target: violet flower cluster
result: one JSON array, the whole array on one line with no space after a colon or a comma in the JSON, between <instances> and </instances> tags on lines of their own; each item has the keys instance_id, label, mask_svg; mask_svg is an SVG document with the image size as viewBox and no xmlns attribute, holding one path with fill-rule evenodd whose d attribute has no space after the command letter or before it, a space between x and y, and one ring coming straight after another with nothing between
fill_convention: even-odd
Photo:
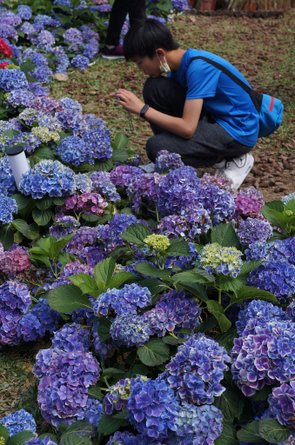
<instances>
[{"instance_id":1,"label":"violet flower cluster","mask_svg":"<svg viewBox=\"0 0 295 445\"><path fill-rule=\"evenodd\" d=\"M237 230L238 237L241 244L248 245L259 241L260 242L265 243L271 236L273 231L271 226L269 222L267 221L249 217L245 220L241 222Z\"/></svg>"},{"instance_id":2,"label":"violet flower cluster","mask_svg":"<svg viewBox=\"0 0 295 445\"><path fill-rule=\"evenodd\" d=\"M124 241L122 239L122 234L129 226L138 222L137 218L133 215L126 214L122 213L122 214L117 213L113 217L107 224L97 226L98 235L97 236L99 241L103 248L106 253L110 253L116 248L124 245Z\"/></svg>"},{"instance_id":3,"label":"violet flower cluster","mask_svg":"<svg viewBox=\"0 0 295 445\"><path fill-rule=\"evenodd\" d=\"M232 349L232 354L233 362L231 370L233 379L244 395L248 397L254 394L266 385L280 384L294 380L295 366L294 368L295 346L295 324L290 321L281 321L275 320L253 327L253 333L234 339L234 345Z\"/></svg>"},{"instance_id":4,"label":"violet flower cluster","mask_svg":"<svg viewBox=\"0 0 295 445\"><path fill-rule=\"evenodd\" d=\"M183 345L179 346L177 353L166 366L165 377L171 388L177 391L181 400L191 403L198 404L212 404L215 397L219 397L225 390L225 387L220 384L224 377L224 372L228 369L227 365L231 360L224 348L219 345L216 341L200 334L191 336Z\"/></svg>"},{"instance_id":5,"label":"violet flower cluster","mask_svg":"<svg viewBox=\"0 0 295 445\"><path fill-rule=\"evenodd\" d=\"M34 370L35 375L39 379L38 392L38 402L40 409L42 415L46 421L56 427L62 424L71 424L78 420L86 420L96 426L102 413L102 406L99 401L91 398L88 394L88 389L98 381L100 373L100 367L96 359L85 349L86 345L84 334L81 340L80 335L82 328L75 324L71 326L66 326L61 334L56 333L53 340L59 348L55 347L45 350L40 350L37 355Z\"/></svg>"},{"instance_id":6,"label":"violet flower cluster","mask_svg":"<svg viewBox=\"0 0 295 445\"><path fill-rule=\"evenodd\" d=\"M121 198L114 184L111 179L111 176L109 172L97 172L99 171L92 173L91 178L93 190L99 192L103 197L109 201L113 202L117 202L121 200Z\"/></svg>"},{"instance_id":7,"label":"violet flower cluster","mask_svg":"<svg viewBox=\"0 0 295 445\"><path fill-rule=\"evenodd\" d=\"M268 400L271 414L277 419L279 423L288 427L295 429L295 419L294 415L295 409L295 380L285 383L284 383L278 387L272 389L272 393L269 397Z\"/></svg>"},{"instance_id":8,"label":"violet flower cluster","mask_svg":"<svg viewBox=\"0 0 295 445\"><path fill-rule=\"evenodd\" d=\"M156 159L155 166L156 171L160 173L166 173L170 170L184 166L183 162L180 155L177 153L169 152L166 150L161 150L158 154Z\"/></svg>"},{"instance_id":9,"label":"violet flower cluster","mask_svg":"<svg viewBox=\"0 0 295 445\"><path fill-rule=\"evenodd\" d=\"M79 195L76 194L66 198L64 206L64 212L68 212L76 214L84 213L87 214L91 214L99 216L103 215L104 211L108 204L102 197L99 193L83 193Z\"/></svg>"},{"instance_id":10,"label":"violet flower cluster","mask_svg":"<svg viewBox=\"0 0 295 445\"><path fill-rule=\"evenodd\" d=\"M144 174L143 170L135 166L129 165L117 165L110 173L110 178L111 180L117 187L124 188L128 189L132 181L135 176L144 175Z\"/></svg>"},{"instance_id":11,"label":"violet flower cluster","mask_svg":"<svg viewBox=\"0 0 295 445\"><path fill-rule=\"evenodd\" d=\"M250 217L254 218L260 216L261 216L261 211L264 204L263 194L254 187L249 187L240 191L239 191L235 197L235 212L237 216Z\"/></svg>"},{"instance_id":12,"label":"violet flower cluster","mask_svg":"<svg viewBox=\"0 0 295 445\"><path fill-rule=\"evenodd\" d=\"M29 255L24 247L14 245L10 250L4 251L0 242L0 271L10 277L14 277L18 273L30 268L31 264L29 259Z\"/></svg>"},{"instance_id":13,"label":"violet flower cluster","mask_svg":"<svg viewBox=\"0 0 295 445\"><path fill-rule=\"evenodd\" d=\"M151 335L151 330L149 326L146 322L142 315L131 314L125 315L120 315L115 318L110 328L110 335L113 341L116 346L120 346L128 348L135 346L142 346L147 343Z\"/></svg>"}]
</instances>

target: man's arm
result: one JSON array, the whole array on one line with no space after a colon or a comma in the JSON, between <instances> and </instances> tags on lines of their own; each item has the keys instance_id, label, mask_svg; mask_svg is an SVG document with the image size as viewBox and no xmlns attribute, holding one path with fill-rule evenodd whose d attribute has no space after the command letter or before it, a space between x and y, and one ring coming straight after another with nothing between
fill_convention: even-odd
<instances>
[{"instance_id":1,"label":"man's arm","mask_svg":"<svg viewBox=\"0 0 295 445\"><path fill-rule=\"evenodd\" d=\"M192 99L190 100L186 100L185 103L182 117L174 117L158 111L151 107L147 111L144 116L147 121L160 127L167 131L189 140L192 137L196 130L200 116L203 104L203 99ZM145 103L137 97L134 93L124 89L120 89L116 94L117 99L122 106L129 111L138 115Z\"/></svg>"}]
</instances>

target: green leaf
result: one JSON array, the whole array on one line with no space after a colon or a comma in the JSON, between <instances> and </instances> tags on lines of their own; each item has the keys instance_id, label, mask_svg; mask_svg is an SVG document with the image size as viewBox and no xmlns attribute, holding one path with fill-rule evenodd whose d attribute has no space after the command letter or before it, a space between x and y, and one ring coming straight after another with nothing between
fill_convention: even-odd
<instances>
[{"instance_id":1,"label":"green leaf","mask_svg":"<svg viewBox=\"0 0 295 445\"><path fill-rule=\"evenodd\" d=\"M90 438L81 436L74 432L67 432L63 434L62 433L59 444L62 445L92 445L92 442Z\"/></svg>"},{"instance_id":2,"label":"green leaf","mask_svg":"<svg viewBox=\"0 0 295 445\"><path fill-rule=\"evenodd\" d=\"M144 225L139 223L137 224L131 224L121 235L123 240L130 243L138 245L144 245L144 240L147 236L151 234L150 230Z\"/></svg>"},{"instance_id":3,"label":"green leaf","mask_svg":"<svg viewBox=\"0 0 295 445\"><path fill-rule=\"evenodd\" d=\"M261 261L248 261L244 262L240 272L238 275L238 278L242 278L243 279L244 277L247 278L248 274L253 270L260 266L261 265Z\"/></svg>"},{"instance_id":4,"label":"green leaf","mask_svg":"<svg viewBox=\"0 0 295 445\"><path fill-rule=\"evenodd\" d=\"M6 441L9 437L9 433L6 427L3 427L5 426L0 424L0 439L2 436L5 440Z\"/></svg>"},{"instance_id":5,"label":"green leaf","mask_svg":"<svg viewBox=\"0 0 295 445\"><path fill-rule=\"evenodd\" d=\"M237 389L227 388L220 397L216 398L215 406L217 406L221 411L224 417L225 421L231 422L235 419L239 420L243 411L244 405L243 399L241 397L241 393Z\"/></svg>"},{"instance_id":6,"label":"green leaf","mask_svg":"<svg viewBox=\"0 0 295 445\"><path fill-rule=\"evenodd\" d=\"M239 440L239 441L244 442L254 443L261 442L261 437L259 433L259 421L255 420L244 427L237 432L237 436Z\"/></svg>"},{"instance_id":7,"label":"green leaf","mask_svg":"<svg viewBox=\"0 0 295 445\"><path fill-rule=\"evenodd\" d=\"M34 434L30 431L22 431L9 438L6 444L7 445L25 445L27 441L33 437L34 437Z\"/></svg>"},{"instance_id":8,"label":"green leaf","mask_svg":"<svg viewBox=\"0 0 295 445\"><path fill-rule=\"evenodd\" d=\"M219 289L223 290L225 292L233 292L236 296L238 292L244 285L244 282L241 280L237 278L228 277L228 276L219 275L217 279L217 284Z\"/></svg>"},{"instance_id":9,"label":"green leaf","mask_svg":"<svg viewBox=\"0 0 295 445\"><path fill-rule=\"evenodd\" d=\"M258 391L253 395L251 397L251 401L266 401L271 393L272 391L272 387L266 386L264 388L259 391Z\"/></svg>"},{"instance_id":10,"label":"green leaf","mask_svg":"<svg viewBox=\"0 0 295 445\"><path fill-rule=\"evenodd\" d=\"M38 209L42 211L49 209L51 207L53 203L53 199L51 198L42 198L44 199L35 200L35 204Z\"/></svg>"},{"instance_id":11,"label":"green leaf","mask_svg":"<svg viewBox=\"0 0 295 445\"><path fill-rule=\"evenodd\" d=\"M295 213L295 199L290 200L285 206L285 210L284 208L285 212L286 210L290 210L291 212Z\"/></svg>"},{"instance_id":12,"label":"green leaf","mask_svg":"<svg viewBox=\"0 0 295 445\"><path fill-rule=\"evenodd\" d=\"M124 426L128 424L125 419L119 419L112 416L108 416L104 414L103 414L100 420L98 427L98 432L105 436L106 436L110 435L116 431L122 426Z\"/></svg>"},{"instance_id":13,"label":"green leaf","mask_svg":"<svg viewBox=\"0 0 295 445\"><path fill-rule=\"evenodd\" d=\"M178 273L173 276L172 279L174 283L183 284L209 284L214 282L214 277L204 270L198 269L194 269L192 270Z\"/></svg>"},{"instance_id":14,"label":"green leaf","mask_svg":"<svg viewBox=\"0 0 295 445\"><path fill-rule=\"evenodd\" d=\"M268 202L263 206L262 210L262 214L266 210L270 209L272 210L276 210L280 212L282 212L284 209L284 203L280 200L276 200Z\"/></svg>"},{"instance_id":15,"label":"green leaf","mask_svg":"<svg viewBox=\"0 0 295 445\"><path fill-rule=\"evenodd\" d=\"M276 297L271 293L267 291L259 289L254 287L248 286L242 286L239 290L237 294L237 298L233 297L231 297L230 304L229 306L236 303L240 304L249 299L259 299L271 302L278 305L278 301Z\"/></svg>"},{"instance_id":16,"label":"green leaf","mask_svg":"<svg viewBox=\"0 0 295 445\"><path fill-rule=\"evenodd\" d=\"M143 287L147 287L150 291L153 296L156 296L160 294L163 290L167 288L167 286L160 281L160 280L152 278L144 278L144 279L139 281L139 284Z\"/></svg>"},{"instance_id":17,"label":"green leaf","mask_svg":"<svg viewBox=\"0 0 295 445\"><path fill-rule=\"evenodd\" d=\"M129 272L126 272L122 271L124 272L120 272L112 276L108 283L108 287L111 288L119 288L121 285L131 281L134 280L135 277L133 273Z\"/></svg>"},{"instance_id":18,"label":"green leaf","mask_svg":"<svg viewBox=\"0 0 295 445\"><path fill-rule=\"evenodd\" d=\"M64 435L68 433L73 433L73 432L79 435L80 436L87 437L87 436L91 437L93 433L93 426L87 422L85 421L77 421L71 425L69 425L66 429L63 434Z\"/></svg>"},{"instance_id":19,"label":"green leaf","mask_svg":"<svg viewBox=\"0 0 295 445\"><path fill-rule=\"evenodd\" d=\"M115 164L115 162L119 162L121 163L127 161L129 157L128 152L124 149L117 149L113 151L112 158L112 160Z\"/></svg>"},{"instance_id":20,"label":"green leaf","mask_svg":"<svg viewBox=\"0 0 295 445\"><path fill-rule=\"evenodd\" d=\"M175 338L175 337L171 335L168 335L164 337L163 336L162 340L165 344L172 345L172 346L181 344L183 341L181 339Z\"/></svg>"},{"instance_id":21,"label":"green leaf","mask_svg":"<svg viewBox=\"0 0 295 445\"><path fill-rule=\"evenodd\" d=\"M189 256L190 254L188 242L183 239L179 238L180 239L174 239L170 241L170 245L166 251L165 250L165 254L168 256L176 256L174 257L181 256Z\"/></svg>"},{"instance_id":22,"label":"green leaf","mask_svg":"<svg viewBox=\"0 0 295 445\"><path fill-rule=\"evenodd\" d=\"M239 241L235 231L234 228L231 223L227 223L225 224L219 224L212 229L211 232L211 242L213 243L215 242L219 244L224 247L235 247L239 246Z\"/></svg>"},{"instance_id":23,"label":"green leaf","mask_svg":"<svg viewBox=\"0 0 295 445\"><path fill-rule=\"evenodd\" d=\"M110 367L108 368L104 368L102 376L108 378L106 379L113 378L117 379L124 376L125 375L125 371L117 368Z\"/></svg>"},{"instance_id":24,"label":"green leaf","mask_svg":"<svg viewBox=\"0 0 295 445\"><path fill-rule=\"evenodd\" d=\"M230 352L233 346L234 340L237 336L237 334L236 330L232 328L226 332L225 332L218 337L218 343L222 346L229 352Z\"/></svg>"},{"instance_id":25,"label":"green leaf","mask_svg":"<svg viewBox=\"0 0 295 445\"><path fill-rule=\"evenodd\" d=\"M55 158L54 151L53 151L48 147L40 147L34 152L34 156L42 160L45 159L50 160L54 160Z\"/></svg>"},{"instance_id":26,"label":"green leaf","mask_svg":"<svg viewBox=\"0 0 295 445\"><path fill-rule=\"evenodd\" d=\"M12 226L23 235L27 238L31 240L35 240L39 237L39 233L37 228L33 225L28 225L27 222L21 219L14 219L11 223Z\"/></svg>"},{"instance_id":27,"label":"green leaf","mask_svg":"<svg viewBox=\"0 0 295 445\"><path fill-rule=\"evenodd\" d=\"M128 139L124 133L117 133L112 143L112 147L116 150L123 149L127 148L129 142Z\"/></svg>"},{"instance_id":28,"label":"green leaf","mask_svg":"<svg viewBox=\"0 0 295 445\"><path fill-rule=\"evenodd\" d=\"M49 223L53 216L53 212L49 210L46 210L42 211L38 209L34 209L32 213L32 216L34 220L38 226L45 226Z\"/></svg>"},{"instance_id":29,"label":"green leaf","mask_svg":"<svg viewBox=\"0 0 295 445\"><path fill-rule=\"evenodd\" d=\"M290 430L287 428L281 425L276 419L270 419L272 418L268 419L264 419L259 421L259 428L258 426L260 436L268 442L272 444L278 444L279 442L283 442L288 439L288 438L290 434Z\"/></svg>"},{"instance_id":30,"label":"green leaf","mask_svg":"<svg viewBox=\"0 0 295 445\"><path fill-rule=\"evenodd\" d=\"M223 312L223 308L218 302L211 300L207 300L206 302L208 311L215 317L218 323L221 330L221 332L225 332L229 330L230 329L232 324L229 319L225 316Z\"/></svg>"},{"instance_id":31,"label":"green leaf","mask_svg":"<svg viewBox=\"0 0 295 445\"><path fill-rule=\"evenodd\" d=\"M47 300L50 307L58 312L63 313L70 313L76 309L85 308L92 308L91 304L86 296L82 294L81 290L77 287L73 285L61 285L49 291L47 295Z\"/></svg>"},{"instance_id":32,"label":"green leaf","mask_svg":"<svg viewBox=\"0 0 295 445\"><path fill-rule=\"evenodd\" d=\"M0 228L0 241L3 245L5 249L5 250L9 249L12 245L14 241L14 233L9 224L8 224L1 227Z\"/></svg>"},{"instance_id":33,"label":"green leaf","mask_svg":"<svg viewBox=\"0 0 295 445\"><path fill-rule=\"evenodd\" d=\"M17 194L13 194L12 197L13 198L15 199L18 207L19 212L20 211L28 207L29 203L30 203L31 199L26 197L23 195L19 193L15 193Z\"/></svg>"},{"instance_id":34,"label":"green leaf","mask_svg":"<svg viewBox=\"0 0 295 445\"><path fill-rule=\"evenodd\" d=\"M89 294L94 297L97 297L98 293L98 289L95 280L90 276L88 274L80 273L81 274L77 274L68 277L69 280L82 291L83 294Z\"/></svg>"},{"instance_id":35,"label":"green leaf","mask_svg":"<svg viewBox=\"0 0 295 445\"><path fill-rule=\"evenodd\" d=\"M137 264L134 268L143 275L154 278L167 279L171 276L169 271L161 270L155 267L148 263L144 262Z\"/></svg>"},{"instance_id":36,"label":"green leaf","mask_svg":"<svg viewBox=\"0 0 295 445\"><path fill-rule=\"evenodd\" d=\"M103 342L109 339L110 337L110 333L109 333L111 325L111 321L110 320L106 318L103 318L99 320L99 324L97 330L98 333L100 338Z\"/></svg>"},{"instance_id":37,"label":"green leaf","mask_svg":"<svg viewBox=\"0 0 295 445\"><path fill-rule=\"evenodd\" d=\"M88 395L98 400L102 401L104 397L104 395L100 389L99 386L92 386L88 391Z\"/></svg>"},{"instance_id":38,"label":"green leaf","mask_svg":"<svg viewBox=\"0 0 295 445\"><path fill-rule=\"evenodd\" d=\"M114 259L111 257L109 257L104 260L100 262L95 266L94 271L94 276L97 286L100 291L103 291L107 289L108 285L109 282L115 269L116 264Z\"/></svg>"},{"instance_id":39,"label":"green leaf","mask_svg":"<svg viewBox=\"0 0 295 445\"><path fill-rule=\"evenodd\" d=\"M170 353L169 347L161 340L157 339L153 339L146 344L142 346L137 349L137 353L140 360L144 365L152 367L153 366L158 366L164 363L169 359Z\"/></svg>"},{"instance_id":40,"label":"green leaf","mask_svg":"<svg viewBox=\"0 0 295 445\"><path fill-rule=\"evenodd\" d=\"M214 442L215 445L239 445L239 441L235 438L235 435L234 430L232 424L225 422L223 424L223 429L222 433Z\"/></svg>"}]
</instances>

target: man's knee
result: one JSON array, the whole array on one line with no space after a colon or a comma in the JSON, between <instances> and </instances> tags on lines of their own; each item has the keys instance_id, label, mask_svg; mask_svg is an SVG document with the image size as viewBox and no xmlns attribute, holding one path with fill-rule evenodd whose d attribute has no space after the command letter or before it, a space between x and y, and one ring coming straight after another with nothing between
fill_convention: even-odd
<instances>
[{"instance_id":1,"label":"man's knee","mask_svg":"<svg viewBox=\"0 0 295 445\"><path fill-rule=\"evenodd\" d=\"M149 159L153 162L155 162L156 158L158 153L161 149L159 145L158 138L157 136L153 136L147 140L146 147L146 152Z\"/></svg>"}]
</instances>

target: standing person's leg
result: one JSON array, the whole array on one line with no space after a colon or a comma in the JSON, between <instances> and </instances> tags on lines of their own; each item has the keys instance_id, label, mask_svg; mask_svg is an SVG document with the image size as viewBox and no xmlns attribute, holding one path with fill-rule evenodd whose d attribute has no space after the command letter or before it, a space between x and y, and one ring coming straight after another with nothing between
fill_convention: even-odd
<instances>
[{"instance_id":1,"label":"standing person's leg","mask_svg":"<svg viewBox=\"0 0 295 445\"><path fill-rule=\"evenodd\" d=\"M126 0L126 3L128 3L128 11L130 22L130 27L132 27L138 23L145 20L146 19L146 15L145 8L146 4L145 0Z\"/></svg>"},{"instance_id":2,"label":"standing person's leg","mask_svg":"<svg viewBox=\"0 0 295 445\"><path fill-rule=\"evenodd\" d=\"M119 44L120 40L120 36L122 28L128 12L128 2L125 0L115 0L111 11L109 23L107 33L106 41L106 45L115 46Z\"/></svg>"}]
</instances>

